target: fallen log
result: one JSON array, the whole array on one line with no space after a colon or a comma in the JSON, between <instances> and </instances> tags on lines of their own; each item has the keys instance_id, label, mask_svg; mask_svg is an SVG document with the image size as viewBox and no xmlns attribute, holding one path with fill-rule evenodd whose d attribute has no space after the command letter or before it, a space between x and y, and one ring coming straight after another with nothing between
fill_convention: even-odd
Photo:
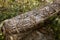
<instances>
[{"instance_id":1,"label":"fallen log","mask_svg":"<svg viewBox=\"0 0 60 40\"><path fill-rule=\"evenodd\" d=\"M25 13L17 16L10 19L8 19L4 21L4 24L3 24L2 31L3 31L3 34L5 36L5 40L55 40L53 36L53 33L51 32L49 33L49 32L46 32L46 29L44 29L45 27L44 27L45 26L44 23L49 18L53 16L57 15L60 10L60 4L59 3L53 3L42 8L41 8L34 10ZM44 33L41 33L42 30L44 31ZM41 30L41 27L42 27L42 30ZM44 30L43 29L44 29ZM46 34L46 35L45 35Z\"/></svg>"}]
</instances>

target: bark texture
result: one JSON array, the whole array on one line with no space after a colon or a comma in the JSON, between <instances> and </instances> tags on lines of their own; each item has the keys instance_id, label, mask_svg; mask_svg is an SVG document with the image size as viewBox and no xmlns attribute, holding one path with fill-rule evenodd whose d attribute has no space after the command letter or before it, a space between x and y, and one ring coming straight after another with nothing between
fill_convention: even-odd
<instances>
[{"instance_id":1,"label":"bark texture","mask_svg":"<svg viewBox=\"0 0 60 40\"><path fill-rule=\"evenodd\" d=\"M56 15L56 14L58 14L59 11L60 11L60 4L59 3L53 3L53 4L48 5L42 8L39 8L40 9L33 10L25 13L12 18L14 18L8 19L4 21L4 24L2 28L3 33L5 35L5 40L56 40L54 39L54 35L53 34L54 34L53 31L51 28L50 29L46 28L46 26L47 24L45 23L46 20L51 17ZM46 24L46 25L45 24Z\"/></svg>"}]
</instances>

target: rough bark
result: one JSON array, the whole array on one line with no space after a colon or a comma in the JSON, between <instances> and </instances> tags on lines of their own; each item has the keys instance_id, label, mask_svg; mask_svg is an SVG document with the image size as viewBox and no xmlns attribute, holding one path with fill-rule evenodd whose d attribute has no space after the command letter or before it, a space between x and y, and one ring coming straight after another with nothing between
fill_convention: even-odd
<instances>
[{"instance_id":1,"label":"rough bark","mask_svg":"<svg viewBox=\"0 0 60 40\"><path fill-rule=\"evenodd\" d=\"M46 28L45 28L44 24L45 26L45 21L49 18L56 15L56 13L57 15L60 10L60 4L58 3L54 3L49 5L48 5L43 8L39 9L41 8L34 10L30 11L23 14L17 16L13 18L5 20L4 23L3 27L2 28L3 33L5 36L5 40L55 40L54 37L53 33L50 28L50 30L49 30ZM47 25L47 24L46 23L46 25ZM48 30L48 31L47 32L47 30Z\"/></svg>"},{"instance_id":2,"label":"rough bark","mask_svg":"<svg viewBox=\"0 0 60 40\"><path fill-rule=\"evenodd\" d=\"M54 0L54 3L59 3L60 5L60 0Z\"/></svg>"}]
</instances>

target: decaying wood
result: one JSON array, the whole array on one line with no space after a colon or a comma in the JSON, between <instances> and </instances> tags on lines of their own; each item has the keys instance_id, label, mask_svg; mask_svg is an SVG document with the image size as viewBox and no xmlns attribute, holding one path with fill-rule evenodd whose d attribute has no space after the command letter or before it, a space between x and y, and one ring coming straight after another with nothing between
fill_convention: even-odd
<instances>
[{"instance_id":1,"label":"decaying wood","mask_svg":"<svg viewBox=\"0 0 60 40\"><path fill-rule=\"evenodd\" d=\"M49 5L48 5L43 8L39 9L41 8L34 10L30 11L23 14L17 16L13 18L5 20L4 23L3 28L2 26L3 33L5 36L5 40L54 40L53 33L50 28L50 32L46 30L48 28L45 28L44 24L45 20L46 20L51 17L56 15L60 10L60 4L58 3L54 3ZM42 28L41 29L41 27L42 27Z\"/></svg>"}]
</instances>

